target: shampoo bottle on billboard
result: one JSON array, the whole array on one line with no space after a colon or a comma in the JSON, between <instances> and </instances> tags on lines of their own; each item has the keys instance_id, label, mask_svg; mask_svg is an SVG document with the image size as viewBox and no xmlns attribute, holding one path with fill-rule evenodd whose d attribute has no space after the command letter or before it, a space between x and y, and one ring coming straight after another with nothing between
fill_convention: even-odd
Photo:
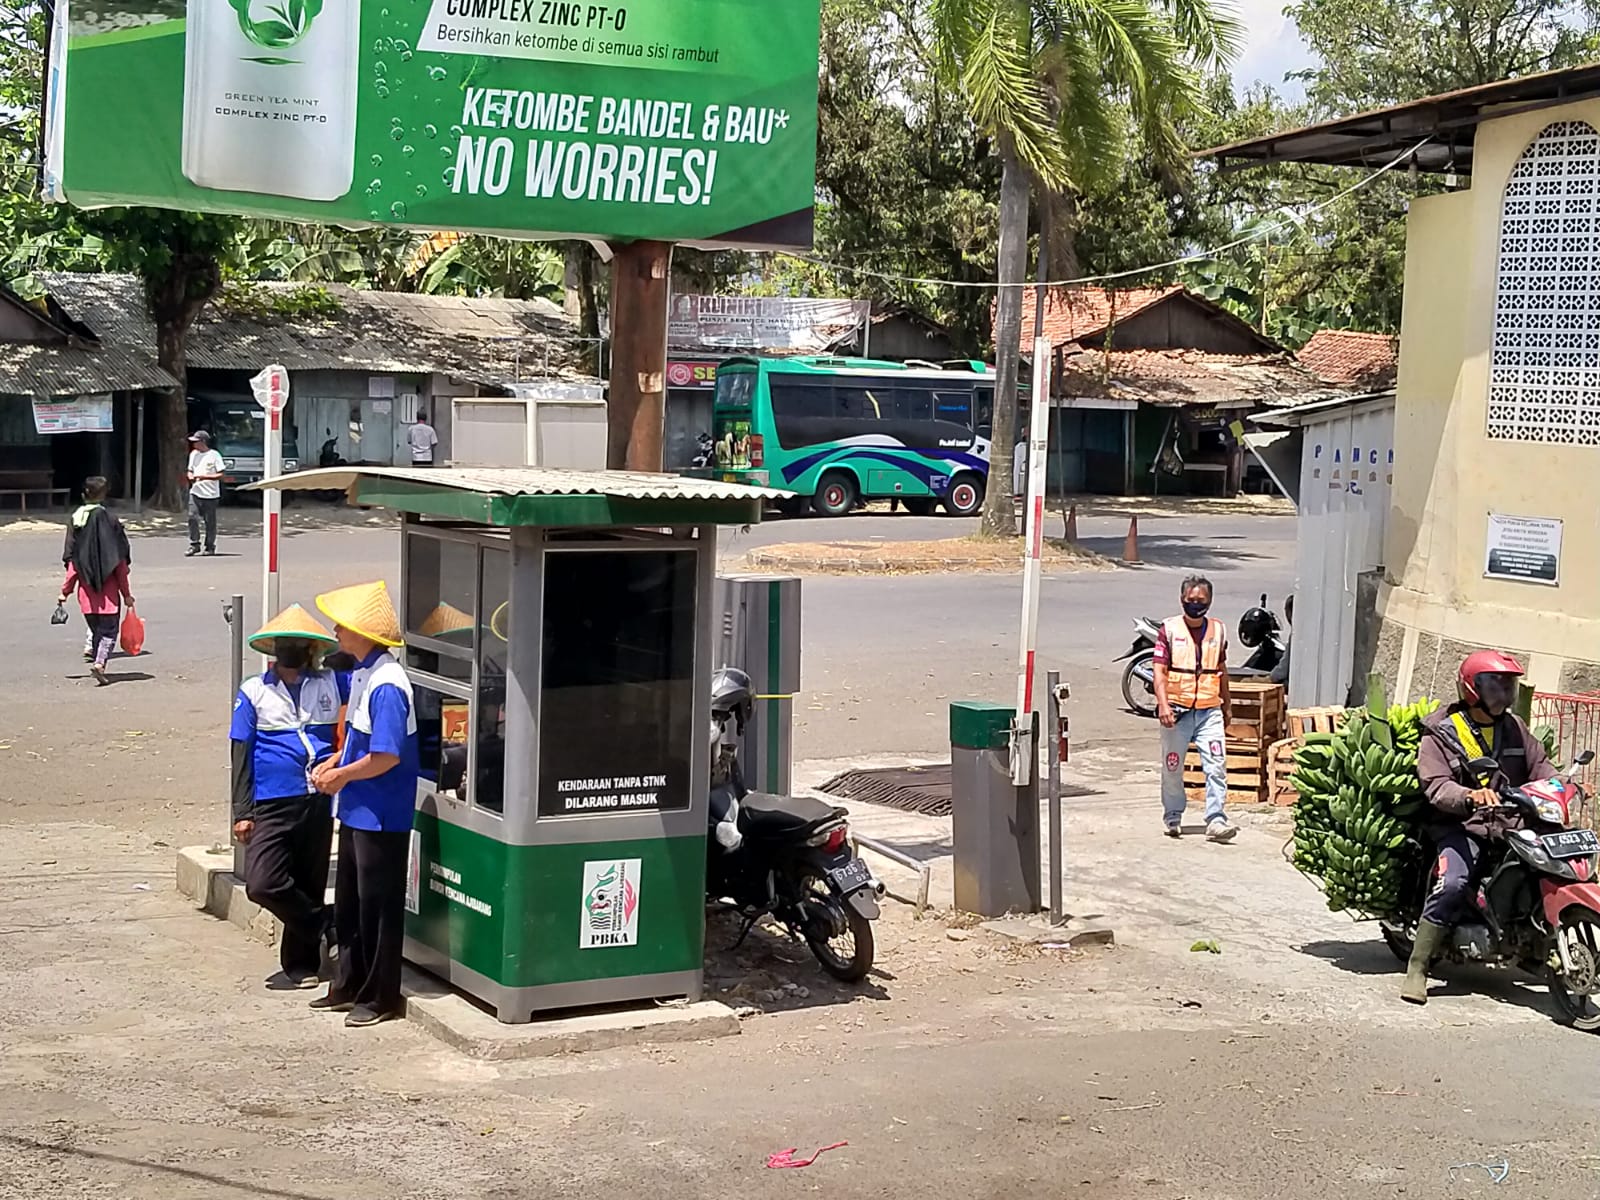
<instances>
[{"instance_id":1,"label":"shampoo bottle on billboard","mask_svg":"<svg viewBox=\"0 0 1600 1200\"><path fill-rule=\"evenodd\" d=\"M199 187L323 201L336 201L350 191L353 182L361 5L354 0L263 0L187 0L182 158L182 174Z\"/></svg>"}]
</instances>

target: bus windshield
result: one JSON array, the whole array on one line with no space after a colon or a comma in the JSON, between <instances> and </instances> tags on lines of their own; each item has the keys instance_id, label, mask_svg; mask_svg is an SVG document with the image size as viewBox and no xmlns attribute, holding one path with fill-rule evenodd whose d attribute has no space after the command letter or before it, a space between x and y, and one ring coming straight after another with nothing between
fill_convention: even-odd
<instances>
[{"instance_id":1,"label":"bus windshield","mask_svg":"<svg viewBox=\"0 0 1600 1200\"><path fill-rule=\"evenodd\" d=\"M868 360L802 357L787 359L743 359L718 369L714 406L714 451L707 468L720 477L791 491L799 499L809 498L816 511L839 516L867 500L900 498L911 511L931 511L935 503L965 516L981 504L989 457L989 410L992 406L993 376L987 370L926 368Z\"/></svg>"}]
</instances>

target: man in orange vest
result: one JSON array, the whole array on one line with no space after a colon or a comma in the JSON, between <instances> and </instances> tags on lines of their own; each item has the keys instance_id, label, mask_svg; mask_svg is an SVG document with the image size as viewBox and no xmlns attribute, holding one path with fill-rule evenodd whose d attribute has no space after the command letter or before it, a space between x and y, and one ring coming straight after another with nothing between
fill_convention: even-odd
<instances>
[{"instance_id":1,"label":"man in orange vest","mask_svg":"<svg viewBox=\"0 0 1600 1200\"><path fill-rule=\"evenodd\" d=\"M1206 831L1209 841L1230 842L1238 832L1226 819L1226 726L1230 719L1231 701L1226 667L1227 641L1223 623L1207 615L1213 598L1213 586L1205 577L1191 576L1181 585L1183 615L1167 619L1162 625L1154 653L1154 681L1158 715L1162 726L1162 796L1166 835L1179 838L1186 799L1182 776L1184 756L1191 742L1197 747L1206 778Z\"/></svg>"}]
</instances>

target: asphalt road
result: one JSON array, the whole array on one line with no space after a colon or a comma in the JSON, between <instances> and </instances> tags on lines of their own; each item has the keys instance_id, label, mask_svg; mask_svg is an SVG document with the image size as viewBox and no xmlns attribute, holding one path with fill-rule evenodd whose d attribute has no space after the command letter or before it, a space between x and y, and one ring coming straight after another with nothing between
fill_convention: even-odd
<instances>
[{"instance_id":1,"label":"asphalt road","mask_svg":"<svg viewBox=\"0 0 1600 1200\"><path fill-rule=\"evenodd\" d=\"M46 622L60 581L58 530L0 527L0 604L14 619L9 671L27 685L0 693L0 726L44 756L17 764L14 787L47 787L51 758L97 751L77 734L79 705L94 704L128 714L127 728L163 728L201 751L201 761L221 762L229 696L226 661L230 635L221 618L221 603L234 592L245 594L252 623L259 619L260 552L248 512L228 509L218 558L186 559L184 535L170 526L135 531L133 584L149 634L145 657L113 662L114 686L96 695L80 660L80 625L52 628ZM796 700L795 756L799 760L947 754L948 703L969 698L1011 702L1015 695L1020 576L947 574L888 577L811 576L802 583L802 696ZM1277 606L1292 583L1294 520L1291 516L1198 516L1141 518L1142 567L1047 576L1041 591L1038 669L1058 669L1073 688L1071 714L1075 747L1120 747L1137 756L1154 745L1154 724L1125 712L1120 693L1121 664L1112 661L1130 644L1133 616L1175 612L1180 581L1190 571L1205 572L1217 585L1216 614L1230 624L1265 591ZM399 535L393 521L298 504L290 510L283 552L282 599L310 604L317 590L377 577L395 583ZM828 538L918 540L953 535L965 524L938 518L863 515L839 520L782 521L722 535L723 563L732 566L756 544ZM1126 518L1106 517L1080 521L1082 544L1104 553L1120 553ZM168 799L175 811L187 802L179 795Z\"/></svg>"}]
</instances>

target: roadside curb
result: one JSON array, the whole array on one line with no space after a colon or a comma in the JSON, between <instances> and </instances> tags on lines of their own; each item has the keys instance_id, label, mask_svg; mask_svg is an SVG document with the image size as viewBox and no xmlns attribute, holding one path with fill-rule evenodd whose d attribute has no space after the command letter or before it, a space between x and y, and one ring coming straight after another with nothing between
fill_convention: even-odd
<instances>
[{"instance_id":1,"label":"roadside curb","mask_svg":"<svg viewBox=\"0 0 1600 1200\"><path fill-rule=\"evenodd\" d=\"M441 982L406 965L402 980L406 1019L437 1040L473 1058L498 1061L541 1058L628 1046L680 1043L740 1034L741 1020L731 1007L717 1001L681 1002L649 1007L562 1015L523 1024L505 1024ZM248 937L269 945L277 944L282 924L246 896L243 882L232 874L232 849L195 846L179 849L176 859L177 890L201 910L241 928Z\"/></svg>"}]
</instances>

